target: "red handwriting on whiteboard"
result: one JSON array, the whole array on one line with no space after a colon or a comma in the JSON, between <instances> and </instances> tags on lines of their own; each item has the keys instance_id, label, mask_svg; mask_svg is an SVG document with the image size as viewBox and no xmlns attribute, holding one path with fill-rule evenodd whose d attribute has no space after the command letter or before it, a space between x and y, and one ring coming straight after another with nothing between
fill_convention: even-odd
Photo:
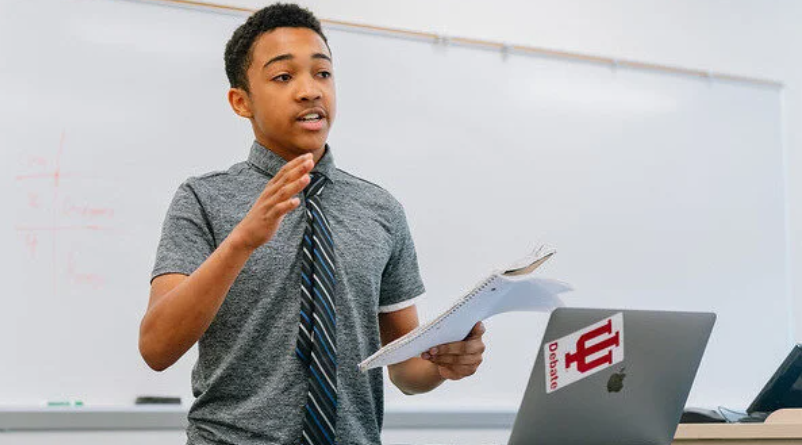
<instances>
[{"instance_id":1,"label":"red handwriting on whiteboard","mask_svg":"<svg viewBox=\"0 0 802 445\"><path fill-rule=\"evenodd\" d=\"M28 195L28 206L31 208L36 209L40 208L41 204L40 199L40 195L37 193L33 192L29 192Z\"/></svg>"},{"instance_id":2,"label":"red handwriting on whiteboard","mask_svg":"<svg viewBox=\"0 0 802 445\"><path fill-rule=\"evenodd\" d=\"M26 233L25 236L25 245L31 256L35 258L37 248L39 243L37 233Z\"/></svg>"},{"instance_id":3,"label":"red handwriting on whiteboard","mask_svg":"<svg viewBox=\"0 0 802 445\"><path fill-rule=\"evenodd\" d=\"M17 183L22 187L31 186L21 192L27 193L27 201L19 202L25 208L38 210L30 215L36 218L26 220L24 224L17 224L16 229L20 236L26 250L33 259L41 252L50 252L49 258L52 263L52 277L53 293L58 294L61 284L58 277L66 277L67 284L86 286L97 289L105 285L102 275L81 268L77 260L80 256L73 250L64 259L63 246L75 243L76 239L71 233L87 234L92 238L97 233L110 229L105 223L114 217L114 209L87 202L79 196L73 197L68 195L74 180L92 179L87 175L62 172L62 161L65 146L66 132L62 132L56 155L26 154L21 160L19 173L15 177ZM40 244L42 233L46 234L48 248L42 250ZM56 271L66 271L65 275Z\"/></svg>"},{"instance_id":4,"label":"red handwriting on whiteboard","mask_svg":"<svg viewBox=\"0 0 802 445\"><path fill-rule=\"evenodd\" d=\"M62 215L68 217L100 218L112 218L114 215L114 210L106 207L94 207L87 204L75 204L71 198L65 198L62 210Z\"/></svg>"},{"instance_id":5,"label":"red handwriting on whiteboard","mask_svg":"<svg viewBox=\"0 0 802 445\"><path fill-rule=\"evenodd\" d=\"M75 252L71 252L68 258L67 271L69 279L73 284L82 285L86 285L96 289L102 288L104 284L103 278L98 274L79 272L76 265Z\"/></svg>"}]
</instances>

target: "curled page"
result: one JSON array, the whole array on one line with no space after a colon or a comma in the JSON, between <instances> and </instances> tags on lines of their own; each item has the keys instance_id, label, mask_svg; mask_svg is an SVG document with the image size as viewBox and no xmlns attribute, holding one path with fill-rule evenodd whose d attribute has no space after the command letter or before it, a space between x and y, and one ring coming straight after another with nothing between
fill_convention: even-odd
<instances>
[{"instance_id":1,"label":"curled page","mask_svg":"<svg viewBox=\"0 0 802 445\"><path fill-rule=\"evenodd\" d=\"M535 277L531 274L537 267L553 255L554 251L546 251L539 249L527 258L527 261L503 272L494 273L481 282L470 292L455 302L453 306L436 318L388 344L359 364L359 368L363 372L373 368L395 364L419 355L430 348L441 344L464 340L476 323L501 313L515 311L526 311L549 312L563 304L558 295L572 289L568 284L559 281Z\"/></svg>"}]
</instances>

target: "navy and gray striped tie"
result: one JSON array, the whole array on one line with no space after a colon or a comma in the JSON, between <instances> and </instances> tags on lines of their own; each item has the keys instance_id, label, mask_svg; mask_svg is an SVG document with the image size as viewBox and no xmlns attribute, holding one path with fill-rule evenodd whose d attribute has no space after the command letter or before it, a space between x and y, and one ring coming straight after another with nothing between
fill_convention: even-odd
<instances>
[{"instance_id":1,"label":"navy and gray striped tie","mask_svg":"<svg viewBox=\"0 0 802 445\"><path fill-rule=\"evenodd\" d=\"M307 225L302 244L303 252L301 280L301 311L299 332L296 353L309 370L308 391L304 415L302 445L336 445L336 418L337 396L336 361L336 316L334 302L334 289L336 284L332 234L327 220L320 205L320 195L325 185L326 178L320 173L312 172L310 183L304 191L306 199Z\"/></svg>"}]
</instances>

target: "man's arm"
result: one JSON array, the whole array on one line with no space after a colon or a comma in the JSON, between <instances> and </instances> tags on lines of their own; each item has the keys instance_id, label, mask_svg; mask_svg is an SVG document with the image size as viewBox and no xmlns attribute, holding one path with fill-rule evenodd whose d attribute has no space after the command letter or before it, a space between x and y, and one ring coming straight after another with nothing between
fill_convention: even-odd
<instances>
[{"instance_id":1,"label":"man's arm","mask_svg":"<svg viewBox=\"0 0 802 445\"><path fill-rule=\"evenodd\" d=\"M200 337L212 322L235 279L250 256L248 250L241 247L229 236L190 277L182 274L165 274L154 279L151 285L149 305L140 327L139 347L141 355L151 368L158 371L166 369L178 360Z\"/></svg>"},{"instance_id":2,"label":"man's arm","mask_svg":"<svg viewBox=\"0 0 802 445\"><path fill-rule=\"evenodd\" d=\"M422 393L430 391L438 386L447 379L452 380L458 380L474 374L482 361L482 354L486 348L482 340L485 329L481 322L476 325L465 339L461 341L438 346L429 350L420 357L415 357L388 367L389 376L394 385L407 395ZM379 313L379 320L382 344L385 345L415 329L420 324L415 305L389 313Z\"/></svg>"},{"instance_id":3,"label":"man's arm","mask_svg":"<svg viewBox=\"0 0 802 445\"><path fill-rule=\"evenodd\" d=\"M300 201L295 195L303 190L309 182L308 174L314 166L311 155L304 155L296 158L285 165L268 183L265 189L244 218L208 258L191 275L167 274L155 278L152 283L149 304L140 326L139 348L142 356L152 369L162 371L175 363L202 335L213 321L231 286L254 250L272 238L284 216L299 205Z\"/></svg>"}]
</instances>

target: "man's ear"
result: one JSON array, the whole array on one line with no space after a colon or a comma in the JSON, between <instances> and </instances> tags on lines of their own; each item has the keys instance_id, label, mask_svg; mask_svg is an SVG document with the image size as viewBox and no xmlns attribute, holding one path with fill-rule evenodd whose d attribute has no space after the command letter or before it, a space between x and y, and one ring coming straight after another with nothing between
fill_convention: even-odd
<instances>
[{"instance_id":1,"label":"man's ear","mask_svg":"<svg viewBox=\"0 0 802 445\"><path fill-rule=\"evenodd\" d=\"M232 88L228 90L227 98L232 108L235 113L245 118L253 118L250 98L247 92L240 88Z\"/></svg>"}]
</instances>

